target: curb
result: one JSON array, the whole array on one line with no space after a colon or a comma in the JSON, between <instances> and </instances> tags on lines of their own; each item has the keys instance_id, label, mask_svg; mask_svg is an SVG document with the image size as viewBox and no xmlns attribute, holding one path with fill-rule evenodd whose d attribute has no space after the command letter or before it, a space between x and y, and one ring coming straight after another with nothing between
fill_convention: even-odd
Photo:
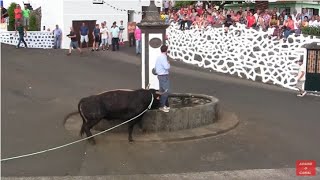
<instances>
[{"instance_id":1,"label":"curb","mask_svg":"<svg viewBox=\"0 0 320 180\"><path fill-rule=\"evenodd\" d=\"M150 174L116 175L108 175L86 176L55 176L47 177L43 176L37 177L2 177L2 179L7 180L105 180L109 179L116 180L140 180L144 179L157 180L204 180L210 179L228 180L232 179L237 180L255 180L270 179L285 180L300 179L298 180L312 179L316 180L319 179L320 167L316 167L317 176L311 176L307 177L305 176L296 176L296 168L263 169L255 169L233 170L216 171L198 172L192 172L172 174Z\"/></svg>"},{"instance_id":2,"label":"curb","mask_svg":"<svg viewBox=\"0 0 320 180\"><path fill-rule=\"evenodd\" d=\"M141 142L177 142L184 141L201 139L216 136L227 132L237 127L240 122L237 116L233 113L222 113L221 118L212 124L196 128L182 130L171 132L148 133L144 134L136 131L139 129L134 130L133 135L134 142L138 143ZM123 141L128 142L128 133L107 133L103 135L95 137L97 143L105 141L109 142L114 141L120 142ZM92 134L99 132L92 129ZM69 129L69 132L75 136L75 132L71 133Z\"/></svg>"}]
</instances>

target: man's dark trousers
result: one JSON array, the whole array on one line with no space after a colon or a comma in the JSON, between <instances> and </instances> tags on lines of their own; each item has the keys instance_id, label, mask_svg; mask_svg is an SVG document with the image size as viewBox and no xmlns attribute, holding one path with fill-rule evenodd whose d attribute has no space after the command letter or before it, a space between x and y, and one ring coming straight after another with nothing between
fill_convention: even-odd
<instances>
[{"instance_id":1,"label":"man's dark trousers","mask_svg":"<svg viewBox=\"0 0 320 180\"><path fill-rule=\"evenodd\" d=\"M163 93L160 98L160 107L164 107L165 106L169 107L169 103L168 100L170 84L169 79L169 75L158 75L159 84L160 88L160 93Z\"/></svg>"},{"instance_id":2,"label":"man's dark trousers","mask_svg":"<svg viewBox=\"0 0 320 180\"><path fill-rule=\"evenodd\" d=\"M118 51L119 49L119 38L112 38L112 51L115 51L115 45L117 48Z\"/></svg>"},{"instance_id":3,"label":"man's dark trousers","mask_svg":"<svg viewBox=\"0 0 320 180\"><path fill-rule=\"evenodd\" d=\"M22 41L27 49L27 44L24 39L24 35L23 34L19 34L19 41L17 47L18 49L20 46L20 44Z\"/></svg>"},{"instance_id":4,"label":"man's dark trousers","mask_svg":"<svg viewBox=\"0 0 320 180\"><path fill-rule=\"evenodd\" d=\"M129 33L129 44L130 48L131 46L135 46L135 38L134 33Z\"/></svg>"}]
</instances>

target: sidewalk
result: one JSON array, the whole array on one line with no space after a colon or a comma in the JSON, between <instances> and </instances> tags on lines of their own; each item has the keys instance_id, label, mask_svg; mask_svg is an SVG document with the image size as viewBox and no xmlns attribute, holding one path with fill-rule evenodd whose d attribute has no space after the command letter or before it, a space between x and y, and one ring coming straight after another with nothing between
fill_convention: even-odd
<instances>
[{"instance_id":1,"label":"sidewalk","mask_svg":"<svg viewBox=\"0 0 320 180\"><path fill-rule=\"evenodd\" d=\"M224 171L213 171L193 173L169 174L151 174L129 175L125 175L103 176L76 176L54 177L17 177L19 178L14 177L2 178L4 180L110 180L108 179L115 180L265 180L269 179L278 180L299 180L310 179L315 180L319 179L320 168L318 167L316 176L307 177L301 176L296 176L296 172L295 168L271 169L254 169L246 170Z\"/></svg>"}]
</instances>

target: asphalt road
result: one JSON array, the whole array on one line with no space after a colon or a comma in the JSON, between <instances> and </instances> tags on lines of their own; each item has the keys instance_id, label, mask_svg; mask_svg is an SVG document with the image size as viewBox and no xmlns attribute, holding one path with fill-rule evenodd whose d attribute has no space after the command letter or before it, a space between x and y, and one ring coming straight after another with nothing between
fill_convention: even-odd
<instances>
[{"instance_id":1,"label":"asphalt road","mask_svg":"<svg viewBox=\"0 0 320 180\"><path fill-rule=\"evenodd\" d=\"M54 176L77 175L118 175L176 173L254 169L295 168L295 160L306 159L312 159L320 163L320 155L319 132L320 122L319 113L320 97L307 96L303 98L297 98L294 92L277 87L212 73L183 68L179 65L172 68L171 79L172 88L174 92L202 93L215 96L220 99L223 109L229 111L235 112L241 120L239 127L223 135L206 139L173 143L137 143L133 144L98 141L98 146L92 146L84 142L62 149L31 157L1 163L2 171L2 176ZM73 55L69 57L65 55L66 51L58 50L16 49L12 46L1 45L2 59L1 66L2 87L1 150L1 158L5 158L32 152L60 145L77 139L69 134L63 127L63 118L70 112L75 111L79 98L107 90L125 88L140 88L140 71L138 57L129 55L134 51L126 49L126 52L87 52L81 56L75 51Z\"/></svg>"}]
</instances>

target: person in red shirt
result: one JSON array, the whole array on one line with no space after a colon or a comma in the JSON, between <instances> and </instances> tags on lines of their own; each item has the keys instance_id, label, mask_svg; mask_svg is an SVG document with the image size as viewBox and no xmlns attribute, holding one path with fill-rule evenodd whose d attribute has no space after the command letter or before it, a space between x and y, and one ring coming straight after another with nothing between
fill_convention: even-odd
<instances>
[{"instance_id":1,"label":"person in red shirt","mask_svg":"<svg viewBox=\"0 0 320 180\"><path fill-rule=\"evenodd\" d=\"M249 28L253 27L253 26L256 22L255 17L253 15L251 11L249 11L249 13L247 17L247 27Z\"/></svg>"},{"instance_id":2,"label":"person in red shirt","mask_svg":"<svg viewBox=\"0 0 320 180\"><path fill-rule=\"evenodd\" d=\"M294 22L291 15L289 15L287 20L285 24L286 29L284 31L284 36L285 40L287 39L290 34L294 31Z\"/></svg>"},{"instance_id":3,"label":"person in red shirt","mask_svg":"<svg viewBox=\"0 0 320 180\"><path fill-rule=\"evenodd\" d=\"M203 9L201 7L197 7L198 16L199 14L201 16L203 13Z\"/></svg>"},{"instance_id":4,"label":"person in red shirt","mask_svg":"<svg viewBox=\"0 0 320 180\"><path fill-rule=\"evenodd\" d=\"M21 8L19 4L17 4L15 10L14 8L15 19L15 23L19 22L17 21L21 22L22 16L22 12Z\"/></svg>"}]
</instances>

